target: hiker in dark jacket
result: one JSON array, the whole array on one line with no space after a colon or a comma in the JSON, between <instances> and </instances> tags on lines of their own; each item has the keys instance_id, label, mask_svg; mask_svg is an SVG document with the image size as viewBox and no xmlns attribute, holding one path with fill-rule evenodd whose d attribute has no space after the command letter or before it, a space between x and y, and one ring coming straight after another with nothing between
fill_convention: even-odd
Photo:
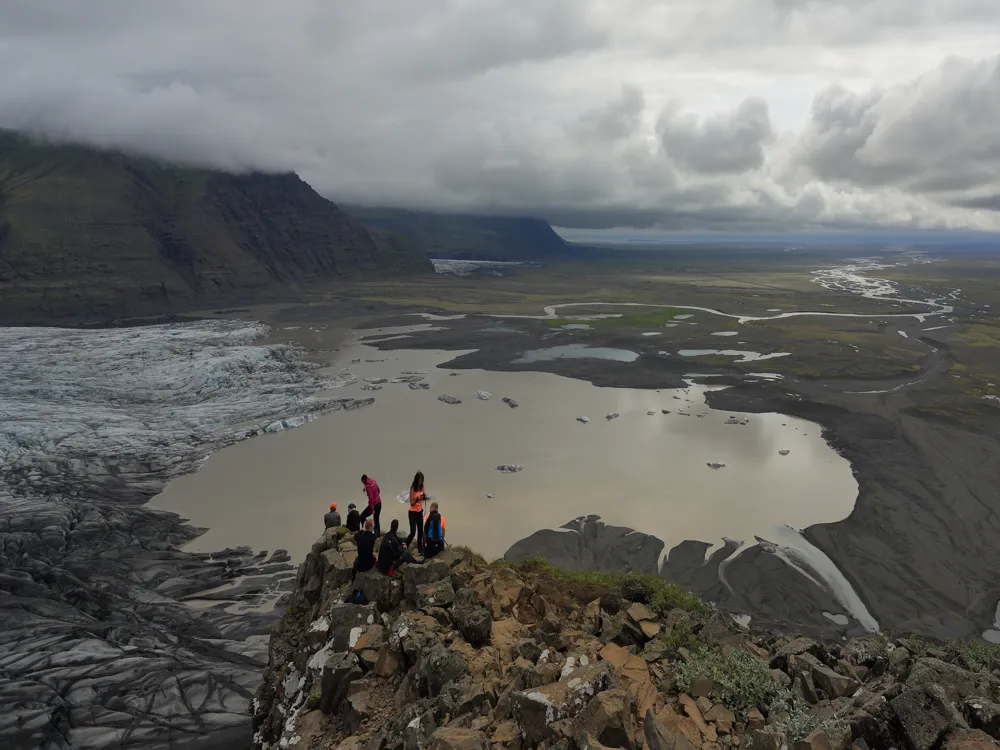
<instances>
[{"instance_id":1,"label":"hiker in dark jacket","mask_svg":"<svg viewBox=\"0 0 1000 750\"><path fill-rule=\"evenodd\" d=\"M383 538L378 557L377 566L382 573L389 575L395 568L404 563L423 564L415 559L406 549L404 542L398 536L399 521L394 519L391 523L390 531Z\"/></svg>"},{"instance_id":2,"label":"hiker in dark jacket","mask_svg":"<svg viewBox=\"0 0 1000 750\"><path fill-rule=\"evenodd\" d=\"M355 504L351 503L348 507L348 512L346 522L346 526L350 532L355 533L359 532L361 529L361 521L360 514L356 508Z\"/></svg>"},{"instance_id":3,"label":"hiker in dark jacket","mask_svg":"<svg viewBox=\"0 0 1000 750\"><path fill-rule=\"evenodd\" d=\"M327 529L340 527L342 524L341 517L337 509L337 503L330 503L330 510L325 514L324 518L325 528Z\"/></svg>"},{"instance_id":4,"label":"hiker in dark jacket","mask_svg":"<svg viewBox=\"0 0 1000 750\"><path fill-rule=\"evenodd\" d=\"M439 512L439 507L437 502L432 502L430 506L430 512L427 517L424 528L425 539L424 550L424 558L430 558L441 552L444 548L446 529L445 519Z\"/></svg>"},{"instance_id":5,"label":"hiker in dark jacket","mask_svg":"<svg viewBox=\"0 0 1000 750\"><path fill-rule=\"evenodd\" d=\"M364 530L355 534L355 540L357 547L357 556L353 567L352 582L358 572L365 572L372 569L375 565L375 558L374 551L376 540L373 530L374 526L374 520L370 518L366 520Z\"/></svg>"}]
</instances>

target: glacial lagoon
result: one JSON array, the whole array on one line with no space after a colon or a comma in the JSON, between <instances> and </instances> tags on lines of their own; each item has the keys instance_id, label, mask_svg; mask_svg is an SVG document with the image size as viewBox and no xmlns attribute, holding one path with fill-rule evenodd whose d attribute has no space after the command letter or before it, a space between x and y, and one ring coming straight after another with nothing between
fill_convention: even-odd
<instances>
[{"instance_id":1,"label":"glacial lagoon","mask_svg":"<svg viewBox=\"0 0 1000 750\"><path fill-rule=\"evenodd\" d=\"M394 517L406 528L406 506L395 500L418 469L426 472L428 492L441 502L452 543L467 544L489 558L501 556L511 544L541 528L556 528L577 515L600 514L606 522L654 534L670 547L688 538L720 543L723 536L754 542L754 536L769 537L785 524L796 528L843 519L851 512L858 492L849 464L824 442L818 425L780 414L745 415L708 409L703 400L709 385L662 391L595 387L585 382L545 373L453 370L437 367L462 353L427 350L380 351L356 341L341 350L328 370L346 384L330 394L339 397L375 397L373 405L325 416L303 426L241 442L214 454L198 473L177 478L151 504L180 514L209 531L188 545L195 552L247 544L259 549L285 548L300 561L314 540L330 501L337 501L343 513L351 501L363 507L362 472L375 477L382 487L384 529ZM502 464L522 465L524 470L510 475L496 470ZM457 405L439 401L442 394L462 400ZM367 331L373 337L395 334L395 330ZM516 400L518 409L502 402L504 396ZM487 400L475 397L478 390L491 394Z\"/></svg>"}]
</instances>

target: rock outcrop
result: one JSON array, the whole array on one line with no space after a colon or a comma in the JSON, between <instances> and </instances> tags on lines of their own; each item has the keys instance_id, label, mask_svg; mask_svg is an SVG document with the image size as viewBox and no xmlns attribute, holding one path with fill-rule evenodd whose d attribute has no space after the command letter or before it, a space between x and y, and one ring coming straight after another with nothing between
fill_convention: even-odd
<instances>
[{"instance_id":1,"label":"rock outcrop","mask_svg":"<svg viewBox=\"0 0 1000 750\"><path fill-rule=\"evenodd\" d=\"M537 563L489 565L461 550L449 550L422 566L403 566L395 579L371 571L353 585L348 580L354 553L353 540L332 529L317 542L298 572L298 585L288 611L272 635L268 669L254 705L254 750L352 748L359 750L506 748L662 750L752 748L859 750L893 747L915 749L1000 747L1000 705L994 703L1000 680L979 649L945 648L868 636L837 643L748 631L715 609L678 597L679 607L639 586L642 577L622 578L604 588ZM343 603L352 586L369 592L367 605Z\"/></svg>"}]
</instances>

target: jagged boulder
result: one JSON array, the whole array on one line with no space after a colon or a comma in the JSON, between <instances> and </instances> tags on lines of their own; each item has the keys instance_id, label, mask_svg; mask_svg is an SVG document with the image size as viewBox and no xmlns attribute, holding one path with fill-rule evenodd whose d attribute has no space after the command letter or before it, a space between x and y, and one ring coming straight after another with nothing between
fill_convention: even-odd
<instances>
[{"instance_id":1,"label":"jagged boulder","mask_svg":"<svg viewBox=\"0 0 1000 750\"><path fill-rule=\"evenodd\" d=\"M947 695L940 685L923 685L905 690L889 702L902 729L911 750L931 750L937 746L945 735L953 728L969 728L964 719L952 706Z\"/></svg>"},{"instance_id":2,"label":"jagged boulder","mask_svg":"<svg viewBox=\"0 0 1000 750\"><path fill-rule=\"evenodd\" d=\"M319 704L320 711L327 714L338 709L341 702L346 695L352 683L362 677L362 672L357 656L350 652L342 652L330 655L322 666L320 686L321 693Z\"/></svg>"},{"instance_id":3,"label":"jagged boulder","mask_svg":"<svg viewBox=\"0 0 1000 750\"><path fill-rule=\"evenodd\" d=\"M600 657L613 666L618 683L635 699L640 715L644 715L646 711L654 706L657 696L657 692L651 678L648 665L644 659L628 650L614 644L609 644L600 651Z\"/></svg>"},{"instance_id":4,"label":"jagged boulder","mask_svg":"<svg viewBox=\"0 0 1000 750\"><path fill-rule=\"evenodd\" d=\"M454 599L454 590L449 576L417 587L415 603L420 609L428 609L432 607L443 608L450 607Z\"/></svg>"},{"instance_id":5,"label":"jagged boulder","mask_svg":"<svg viewBox=\"0 0 1000 750\"><path fill-rule=\"evenodd\" d=\"M457 607L453 612L456 626L467 642L478 648L490 645L491 641L493 621L490 612L484 607L478 605Z\"/></svg>"},{"instance_id":6,"label":"jagged boulder","mask_svg":"<svg viewBox=\"0 0 1000 750\"><path fill-rule=\"evenodd\" d=\"M370 716L373 709L372 686L367 680L356 680L350 684L344 697L342 714L349 731L353 734L357 733L361 726Z\"/></svg>"},{"instance_id":7,"label":"jagged boulder","mask_svg":"<svg viewBox=\"0 0 1000 750\"><path fill-rule=\"evenodd\" d=\"M637 728L635 717L636 706L634 698L622 689L612 689L597 694L573 721L572 736L578 745L583 747L588 736L607 746L630 750L636 746Z\"/></svg>"},{"instance_id":8,"label":"jagged boulder","mask_svg":"<svg viewBox=\"0 0 1000 750\"><path fill-rule=\"evenodd\" d=\"M418 682L422 695L437 696L448 682L459 679L469 674L469 667L465 658L458 652L445 646L440 642L436 642L421 655L417 667Z\"/></svg>"},{"instance_id":9,"label":"jagged boulder","mask_svg":"<svg viewBox=\"0 0 1000 750\"><path fill-rule=\"evenodd\" d=\"M358 640L368 627L376 622L377 614L374 604L363 605L347 604L338 601L324 617L329 622L328 629L328 647L333 651L346 651L353 648Z\"/></svg>"},{"instance_id":10,"label":"jagged boulder","mask_svg":"<svg viewBox=\"0 0 1000 750\"><path fill-rule=\"evenodd\" d=\"M321 575L324 587L336 589L351 582L354 555L347 556L339 547L332 547L321 553L322 570Z\"/></svg>"},{"instance_id":11,"label":"jagged boulder","mask_svg":"<svg viewBox=\"0 0 1000 750\"><path fill-rule=\"evenodd\" d=\"M527 592L524 582L515 572L506 568L501 568L494 570L487 570L474 577L469 584L469 588L475 592L483 606L490 610L494 620L498 620L512 614L515 606L520 602Z\"/></svg>"},{"instance_id":12,"label":"jagged boulder","mask_svg":"<svg viewBox=\"0 0 1000 750\"><path fill-rule=\"evenodd\" d=\"M537 743L549 736L551 724L559 720L575 718L596 694L617 687L617 680L611 665L605 661L574 671L567 679L537 688L520 691L512 695L513 715L521 727L527 741Z\"/></svg>"},{"instance_id":13,"label":"jagged boulder","mask_svg":"<svg viewBox=\"0 0 1000 750\"><path fill-rule=\"evenodd\" d=\"M489 742L485 734L481 731L460 728L442 727L432 734L428 750L488 750Z\"/></svg>"},{"instance_id":14,"label":"jagged boulder","mask_svg":"<svg viewBox=\"0 0 1000 750\"><path fill-rule=\"evenodd\" d=\"M401 569L401 575L403 582L404 598L413 602L417 601L418 587L448 578L450 581L450 569L448 564L443 560L435 558L421 565L407 565Z\"/></svg>"},{"instance_id":15,"label":"jagged boulder","mask_svg":"<svg viewBox=\"0 0 1000 750\"><path fill-rule=\"evenodd\" d=\"M823 647L812 638L798 637L784 642L776 649L771 659L771 667L791 673L790 664L794 665L796 660L790 657L797 657L807 654L820 659L823 654Z\"/></svg>"},{"instance_id":16,"label":"jagged boulder","mask_svg":"<svg viewBox=\"0 0 1000 750\"><path fill-rule=\"evenodd\" d=\"M358 574L355 586L363 592L370 603L375 605L379 612L389 612L398 607L403 597L402 585L397 579L388 577L376 569Z\"/></svg>"},{"instance_id":17,"label":"jagged boulder","mask_svg":"<svg viewBox=\"0 0 1000 750\"><path fill-rule=\"evenodd\" d=\"M859 683L852 678L846 677L823 665L813 665L812 672L813 684L824 692L829 699L834 699L852 695L859 688Z\"/></svg>"},{"instance_id":18,"label":"jagged boulder","mask_svg":"<svg viewBox=\"0 0 1000 750\"><path fill-rule=\"evenodd\" d=\"M400 715L400 722L406 722L403 731L403 750L425 750L429 744L431 735L437 728L433 711L427 709L412 719L408 719L408 714Z\"/></svg>"},{"instance_id":19,"label":"jagged boulder","mask_svg":"<svg viewBox=\"0 0 1000 750\"><path fill-rule=\"evenodd\" d=\"M700 746L700 736L696 729L693 734L695 738L699 743L695 744L688 736L681 732L670 729L657 717L653 710L649 709L645 713L643 723L643 735L649 750L697 750Z\"/></svg>"},{"instance_id":20,"label":"jagged boulder","mask_svg":"<svg viewBox=\"0 0 1000 750\"><path fill-rule=\"evenodd\" d=\"M888 655L888 668L890 673L895 676L899 676L905 673L909 669L911 662L911 655L908 649L901 646L892 650Z\"/></svg>"},{"instance_id":21,"label":"jagged boulder","mask_svg":"<svg viewBox=\"0 0 1000 750\"><path fill-rule=\"evenodd\" d=\"M942 745L942 750L994 750L1000 746L998 742L983 732L978 730L956 730L948 735Z\"/></svg>"},{"instance_id":22,"label":"jagged boulder","mask_svg":"<svg viewBox=\"0 0 1000 750\"><path fill-rule=\"evenodd\" d=\"M969 698L965 703L965 712L972 727L983 731L996 739L1000 739L1000 705L982 697Z\"/></svg>"},{"instance_id":23,"label":"jagged boulder","mask_svg":"<svg viewBox=\"0 0 1000 750\"><path fill-rule=\"evenodd\" d=\"M928 657L917 660L911 669L906 681L906 686L912 688L918 688L930 685L939 685L951 701L962 701L970 697L974 697L990 691L981 689L975 674L967 671L956 665L947 663L936 658Z\"/></svg>"},{"instance_id":24,"label":"jagged boulder","mask_svg":"<svg viewBox=\"0 0 1000 750\"><path fill-rule=\"evenodd\" d=\"M401 614L393 624L389 639L390 646L397 652L404 656L404 667L409 668L417 664L421 657L422 653L429 649L433 644L438 643L441 629L437 621L423 613L411 611Z\"/></svg>"}]
</instances>

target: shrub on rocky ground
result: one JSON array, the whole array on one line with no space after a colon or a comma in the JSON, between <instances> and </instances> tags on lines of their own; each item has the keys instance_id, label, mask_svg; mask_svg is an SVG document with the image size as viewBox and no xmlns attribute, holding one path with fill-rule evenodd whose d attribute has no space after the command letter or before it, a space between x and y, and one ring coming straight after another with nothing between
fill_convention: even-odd
<instances>
[{"instance_id":1,"label":"shrub on rocky ground","mask_svg":"<svg viewBox=\"0 0 1000 750\"><path fill-rule=\"evenodd\" d=\"M594 589L602 589L616 593L628 601L646 604L654 613L661 615L673 609L680 609L690 612L702 612L708 609L696 595L651 573L619 573L595 571L569 571L555 568L543 559L534 559L515 564L498 561L493 564L509 567L519 572L546 577L566 585Z\"/></svg>"},{"instance_id":2,"label":"shrub on rocky ground","mask_svg":"<svg viewBox=\"0 0 1000 750\"><path fill-rule=\"evenodd\" d=\"M991 671L1000 666L1000 644L995 644L982 640L975 639L963 641L954 641L948 644L947 652L962 661L967 668L976 671L986 670Z\"/></svg>"},{"instance_id":3,"label":"shrub on rocky ground","mask_svg":"<svg viewBox=\"0 0 1000 750\"><path fill-rule=\"evenodd\" d=\"M484 557L470 548L464 545L448 545L453 553L463 558L476 565L486 566L487 562Z\"/></svg>"},{"instance_id":4,"label":"shrub on rocky ground","mask_svg":"<svg viewBox=\"0 0 1000 750\"><path fill-rule=\"evenodd\" d=\"M699 646L699 642L689 623L679 623L664 631L660 637L664 647L663 652L672 654L677 653L678 649L683 648L691 649Z\"/></svg>"},{"instance_id":5,"label":"shrub on rocky ground","mask_svg":"<svg viewBox=\"0 0 1000 750\"><path fill-rule=\"evenodd\" d=\"M730 709L743 715L755 708L765 710L785 695L785 691L774 679L767 664L761 662L756 656L742 649L715 649L702 646L690 651L691 659L678 665L676 676L678 688L686 692L690 691L695 680L702 678L710 680L715 686L713 693Z\"/></svg>"},{"instance_id":6,"label":"shrub on rocky ground","mask_svg":"<svg viewBox=\"0 0 1000 750\"><path fill-rule=\"evenodd\" d=\"M771 704L768 710L768 716L775 712L784 717L777 724L777 729L794 742L804 738L817 728L817 721L808 704L802 699L793 695L788 689L782 689L779 698Z\"/></svg>"}]
</instances>

